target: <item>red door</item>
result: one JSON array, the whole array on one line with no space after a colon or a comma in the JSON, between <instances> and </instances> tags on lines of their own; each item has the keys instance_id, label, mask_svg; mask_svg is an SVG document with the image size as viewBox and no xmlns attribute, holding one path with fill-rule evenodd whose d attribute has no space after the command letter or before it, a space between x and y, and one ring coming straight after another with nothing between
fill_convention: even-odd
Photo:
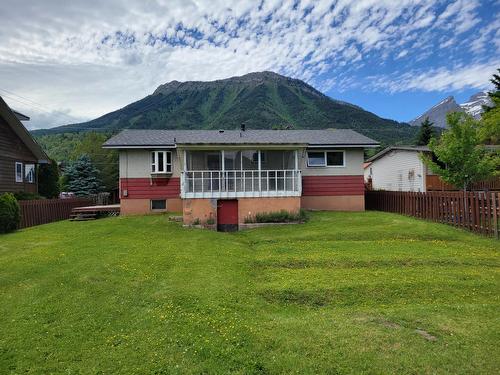
<instances>
[{"instance_id":1,"label":"red door","mask_svg":"<svg viewBox=\"0 0 500 375\"><path fill-rule=\"evenodd\" d=\"M238 231L238 200L218 200L217 205L217 231Z\"/></svg>"}]
</instances>

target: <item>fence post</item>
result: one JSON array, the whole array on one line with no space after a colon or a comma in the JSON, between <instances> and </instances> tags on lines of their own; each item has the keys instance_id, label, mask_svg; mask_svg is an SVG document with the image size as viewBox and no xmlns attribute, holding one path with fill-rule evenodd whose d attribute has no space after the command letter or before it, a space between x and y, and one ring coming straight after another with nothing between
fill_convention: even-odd
<instances>
[{"instance_id":1,"label":"fence post","mask_svg":"<svg viewBox=\"0 0 500 375\"><path fill-rule=\"evenodd\" d=\"M499 237L498 218L498 207L500 202L499 201L497 195L497 193L491 193L492 200L493 214L493 228L494 236L498 241Z\"/></svg>"}]
</instances>

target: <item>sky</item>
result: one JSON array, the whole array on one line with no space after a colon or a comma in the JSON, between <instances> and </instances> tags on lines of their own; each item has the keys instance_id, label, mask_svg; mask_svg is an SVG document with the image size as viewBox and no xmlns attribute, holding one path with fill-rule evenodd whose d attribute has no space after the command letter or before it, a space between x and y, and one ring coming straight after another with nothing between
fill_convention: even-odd
<instances>
[{"instance_id":1,"label":"sky","mask_svg":"<svg viewBox=\"0 0 500 375\"><path fill-rule=\"evenodd\" d=\"M118 0L95 1L89 0L2 0L2 21L0 25L0 94L10 106L32 117L25 125L30 129L45 128L92 119L122 107L151 93L161 84L174 80L182 81L197 80L207 81L241 75L251 72L268 70L305 81L331 97L356 104L382 117L403 121L410 121L447 96L454 95L459 104L478 91L490 88L489 78L500 65L500 0L429 0L285 1L147 0L134 1Z\"/></svg>"}]
</instances>

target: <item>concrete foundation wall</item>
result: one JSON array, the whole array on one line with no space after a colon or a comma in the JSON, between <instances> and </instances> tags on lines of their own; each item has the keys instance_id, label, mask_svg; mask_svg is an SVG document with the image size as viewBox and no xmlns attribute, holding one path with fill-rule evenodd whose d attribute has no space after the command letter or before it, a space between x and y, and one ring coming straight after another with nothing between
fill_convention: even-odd
<instances>
[{"instance_id":1,"label":"concrete foundation wall","mask_svg":"<svg viewBox=\"0 0 500 375\"><path fill-rule=\"evenodd\" d=\"M258 213L270 212L274 212L282 210L286 210L290 212L299 212L301 203L300 197L278 197L274 198L238 198L238 219L239 223L244 223L246 217L254 216ZM211 218L217 221L217 199L200 199L182 199L184 224L190 225L198 219L201 224L205 224L207 220Z\"/></svg>"},{"instance_id":2,"label":"concrete foundation wall","mask_svg":"<svg viewBox=\"0 0 500 375\"><path fill-rule=\"evenodd\" d=\"M245 218L254 216L259 213L267 213L285 210L291 212L298 212L301 207L300 197L280 197L278 198L244 198L238 200L238 215L240 224L245 222Z\"/></svg>"},{"instance_id":3,"label":"concrete foundation wall","mask_svg":"<svg viewBox=\"0 0 500 375\"><path fill-rule=\"evenodd\" d=\"M120 202L120 215L140 215L161 212L182 212L182 200L179 198L173 198L171 199L167 199L166 210L151 210L151 204L150 199L122 199Z\"/></svg>"},{"instance_id":4,"label":"concrete foundation wall","mask_svg":"<svg viewBox=\"0 0 500 375\"><path fill-rule=\"evenodd\" d=\"M364 211L365 208L364 195L354 195L350 196L301 196L301 208L306 209L313 210L336 211Z\"/></svg>"},{"instance_id":5,"label":"concrete foundation wall","mask_svg":"<svg viewBox=\"0 0 500 375\"><path fill-rule=\"evenodd\" d=\"M183 211L183 221L185 225L191 225L197 220L199 220L201 224L205 224L208 219L212 218L216 223L217 211L217 199L182 199Z\"/></svg>"}]
</instances>

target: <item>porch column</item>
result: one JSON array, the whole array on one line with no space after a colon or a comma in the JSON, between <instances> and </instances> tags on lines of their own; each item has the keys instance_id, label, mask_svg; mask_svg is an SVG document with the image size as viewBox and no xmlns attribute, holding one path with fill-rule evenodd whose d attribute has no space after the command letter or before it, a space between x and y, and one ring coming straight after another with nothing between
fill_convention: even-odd
<instances>
[{"instance_id":1,"label":"porch column","mask_svg":"<svg viewBox=\"0 0 500 375\"><path fill-rule=\"evenodd\" d=\"M261 152L262 151L258 150L258 184L259 192L261 195Z\"/></svg>"}]
</instances>

